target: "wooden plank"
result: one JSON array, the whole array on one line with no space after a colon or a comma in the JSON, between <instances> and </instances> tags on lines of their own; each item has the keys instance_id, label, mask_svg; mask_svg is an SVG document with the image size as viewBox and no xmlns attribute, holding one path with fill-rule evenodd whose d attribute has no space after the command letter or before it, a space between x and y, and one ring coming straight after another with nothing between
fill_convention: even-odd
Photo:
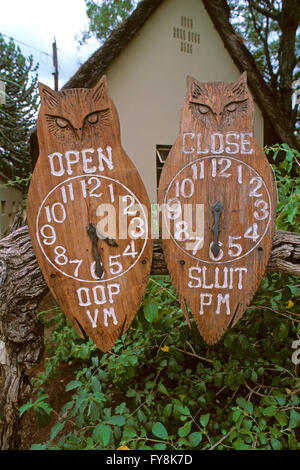
<instances>
[{"instance_id":1,"label":"wooden plank","mask_svg":"<svg viewBox=\"0 0 300 470\"><path fill-rule=\"evenodd\" d=\"M300 276L300 233L289 232L281 230L276 230L273 239L271 255L265 271L281 272L293 276ZM154 240L153 255L151 270L151 275L169 275L162 248L162 240Z\"/></svg>"},{"instance_id":2,"label":"wooden plank","mask_svg":"<svg viewBox=\"0 0 300 470\"><path fill-rule=\"evenodd\" d=\"M93 89L74 89L56 92L42 84L39 85L41 104L37 128L40 154L33 175L28 197L28 226L33 246L44 277L54 296L80 335L86 333L103 352L110 349L120 335L128 329L141 302L150 271L152 258L152 241L149 235L148 216L151 212L149 200L143 183L135 167L121 146L119 117L109 94L106 79L104 76Z\"/></svg>"},{"instance_id":3,"label":"wooden plank","mask_svg":"<svg viewBox=\"0 0 300 470\"><path fill-rule=\"evenodd\" d=\"M187 94L182 107L180 123L180 134L169 154L161 175L158 199L160 204L164 205L161 221L162 242L166 263L183 309L190 308L203 339L209 344L214 344L220 339L228 327L234 325L241 317L256 291L262 278L270 256L275 225L276 197L271 168L253 133L253 100L247 87L245 72L235 83L218 82L200 83L189 76L187 83Z\"/></svg>"}]
</instances>

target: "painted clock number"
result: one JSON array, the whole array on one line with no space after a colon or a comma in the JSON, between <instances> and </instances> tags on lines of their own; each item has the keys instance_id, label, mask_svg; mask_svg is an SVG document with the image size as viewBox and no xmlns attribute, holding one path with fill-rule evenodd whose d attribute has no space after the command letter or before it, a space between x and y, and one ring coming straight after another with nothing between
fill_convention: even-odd
<instances>
[{"instance_id":1,"label":"painted clock number","mask_svg":"<svg viewBox=\"0 0 300 470\"><path fill-rule=\"evenodd\" d=\"M198 250L202 248L203 244L203 237L190 237L189 230L189 224L183 218L183 209L181 199L188 200L194 195L196 182L204 180L205 176L211 177L215 181L218 177L225 178L235 177L239 187L248 181L250 186L248 193L249 199L253 201L254 208L253 215L255 221L245 230L243 235L229 235L227 241L227 246L219 242L220 251L214 255L212 249L214 242L211 242L209 248L209 259L214 262L222 260L226 251L230 259L236 259L243 255L243 247L240 242L241 239L249 239L255 244L262 234L258 222L266 220L269 216L269 203L264 200L262 191L265 186L262 178L258 175L245 178L245 169L252 171L250 167L235 159L222 157L218 158L204 157L185 168L191 168L191 174L183 178L178 177L181 172L173 179L174 196L166 200L166 214L168 219L174 221L174 227L173 238L178 242L184 242L195 240L194 246L190 246L189 252L191 249L194 257Z\"/></svg>"},{"instance_id":2,"label":"painted clock number","mask_svg":"<svg viewBox=\"0 0 300 470\"><path fill-rule=\"evenodd\" d=\"M187 322L192 316L203 340L209 345L214 345L221 339L228 328L233 328L241 318L250 302L264 273L272 247L272 236L274 232L275 188L269 163L254 134L254 103L247 86L247 75L245 71L238 79L231 83L223 82L201 82L191 76L187 76L187 91L181 108L179 134L169 153L160 175L158 194L158 201L162 214L160 224L165 261ZM198 235L204 239L189 243L193 235Z\"/></svg>"},{"instance_id":3,"label":"painted clock number","mask_svg":"<svg viewBox=\"0 0 300 470\"><path fill-rule=\"evenodd\" d=\"M55 230L51 225L47 224L45 225L43 225L40 230L40 233L43 238L43 243L46 245L53 245L56 241L56 234ZM46 230L51 232L49 236L49 233L47 236Z\"/></svg>"},{"instance_id":4,"label":"painted clock number","mask_svg":"<svg viewBox=\"0 0 300 470\"><path fill-rule=\"evenodd\" d=\"M115 197L114 184L119 182L114 180L108 181L95 176L91 176L86 178L81 178L75 177L72 182L65 181L63 185L59 185L57 189L57 194L60 200L42 206L40 210L47 222L39 228L39 232L42 245L52 247L50 258L58 268L68 266L71 271L69 274L63 269L63 273L80 280L80 273L84 260L70 257L65 247L59 244L55 224L63 224L67 219L67 203L74 201L74 197L81 193L81 197L86 198L99 198L103 195L104 183L107 189L111 203L115 202ZM135 245L135 240L145 237L147 229L146 223L143 216L139 217L142 208L134 196L130 194L126 194L122 196L123 206L123 214L129 218L128 223L128 234L131 239L121 254L115 254L114 250L108 258L108 262L107 271L113 276L117 276L128 269L122 260L126 257L130 259L135 259L139 254ZM89 270L92 280L105 279L105 268L101 260L100 261L103 271L100 278L99 265L96 270L96 262L94 259L89 266ZM75 183L79 186L80 192L78 193ZM127 187L121 185L127 192ZM108 246L119 246L117 244Z\"/></svg>"},{"instance_id":5,"label":"painted clock number","mask_svg":"<svg viewBox=\"0 0 300 470\"><path fill-rule=\"evenodd\" d=\"M258 233L258 227L256 223L254 223L247 228L243 236L228 236L228 249L227 254L232 258L236 258L242 255L243 248L241 244L235 242L243 238L250 239L254 242L258 239L260 235ZM224 252L221 248L219 255L215 257L211 249L214 242L211 242L209 252L210 259L213 261L218 261L222 260ZM221 242L218 243L222 246Z\"/></svg>"},{"instance_id":6,"label":"painted clock number","mask_svg":"<svg viewBox=\"0 0 300 470\"><path fill-rule=\"evenodd\" d=\"M123 270L123 266L118 259L122 256L129 256L132 258L136 258L138 251L136 251L135 242L133 239L125 248L122 254L114 255L109 255L109 268L110 274L115 275L120 274ZM73 275L78 279L79 273L79 269L83 262L83 259L69 259L65 252L67 252L66 248L60 245L54 247L54 263L60 266L64 266L68 264L76 264ZM43 243L46 245L54 245L56 241L56 233L54 227L48 224L45 225L40 228L40 233L43 238ZM90 265L90 272L93 279L97 280L100 278L96 273L96 263L94 260ZM104 276L104 272L102 273L101 280ZM47 231L49 232L47 235Z\"/></svg>"},{"instance_id":7,"label":"painted clock number","mask_svg":"<svg viewBox=\"0 0 300 470\"><path fill-rule=\"evenodd\" d=\"M109 261L110 273L114 275L120 274L123 270L123 266L120 261L116 260L122 256L130 256L134 259L136 257L138 253L135 249L135 243L133 239L126 247L122 254L114 255L109 256Z\"/></svg>"}]
</instances>

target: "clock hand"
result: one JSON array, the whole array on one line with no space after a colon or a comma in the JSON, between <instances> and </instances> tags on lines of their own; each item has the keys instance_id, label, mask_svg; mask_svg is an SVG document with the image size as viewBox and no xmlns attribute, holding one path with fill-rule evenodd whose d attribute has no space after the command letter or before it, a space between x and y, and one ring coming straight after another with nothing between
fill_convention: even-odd
<instances>
[{"instance_id":1,"label":"clock hand","mask_svg":"<svg viewBox=\"0 0 300 470\"><path fill-rule=\"evenodd\" d=\"M93 255L94 259L96 263L95 271L98 277L101 278L103 274L104 270L103 269L101 260L100 255L98 249L98 240L96 230L96 228L94 224L90 223L87 227L87 231L92 243Z\"/></svg>"},{"instance_id":2,"label":"clock hand","mask_svg":"<svg viewBox=\"0 0 300 470\"><path fill-rule=\"evenodd\" d=\"M211 250L213 254L215 257L219 254L220 248L220 246L218 242L218 238L220 230L219 223L220 216L223 209L223 207L220 201L216 201L212 208L214 215L214 223L213 227L214 235L214 241L212 245Z\"/></svg>"},{"instance_id":3,"label":"clock hand","mask_svg":"<svg viewBox=\"0 0 300 470\"><path fill-rule=\"evenodd\" d=\"M106 242L109 246L115 247L119 246L118 245L115 239L110 238L105 236L106 235L101 234L98 230L96 226L96 234L98 238Z\"/></svg>"}]
</instances>

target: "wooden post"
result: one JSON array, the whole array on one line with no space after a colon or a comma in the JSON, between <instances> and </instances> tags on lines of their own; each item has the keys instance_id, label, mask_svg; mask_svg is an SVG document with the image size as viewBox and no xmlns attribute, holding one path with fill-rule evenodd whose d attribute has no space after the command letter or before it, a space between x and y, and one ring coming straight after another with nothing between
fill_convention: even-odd
<instances>
[{"instance_id":1,"label":"wooden post","mask_svg":"<svg viewBox=\"0 0 300 470\"><path fill-rule=\"evenodd\" d=\"M4 81L0 80L0 105L5 105L6 103L6 83Z\"/></svg>"},{"instance_id":2,"label":"wooden post","mask_svg":"<svg viewBox=\"0 0 300 470\"><path fill-rule=\"evenodd\" d=\"M54 68L55 70L53 74L54 76L54 90L57 91L58 91L58 76L59 78L58 66L57 47L56 40L54 37L54 41L52 45L53 55L53 62Z\"/></svg>"}]
</instances>

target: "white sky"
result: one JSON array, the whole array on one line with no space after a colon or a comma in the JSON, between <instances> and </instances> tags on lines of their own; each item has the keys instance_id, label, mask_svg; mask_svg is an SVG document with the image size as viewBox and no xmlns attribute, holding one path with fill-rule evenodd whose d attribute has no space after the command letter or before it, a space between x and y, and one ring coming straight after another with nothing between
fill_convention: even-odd
<instances>
[{"instance_id":1,"label":"white sky","mask_svg":"<svg viewBox=\"0 0 300 470\"><path fill-rule=\"evenodd\" d=\"M33 47L28 47L18 43L25 57L33 55L35 62L39 62L40 66L38 72L40 81L53 88L54 86L52 54L52 44L55 36L57 42L58 54L59 82L59 89L74 74L82 63L101 45L93 39L89 40L88 44L80 47L75 38L76 33L87 29L88 21L85 11L85 0L0 0L0 32ZM35 50L34 47L50 55L50 57ZM8 41L7 37L3 38Z\"/></svg>"}]
</instances>

